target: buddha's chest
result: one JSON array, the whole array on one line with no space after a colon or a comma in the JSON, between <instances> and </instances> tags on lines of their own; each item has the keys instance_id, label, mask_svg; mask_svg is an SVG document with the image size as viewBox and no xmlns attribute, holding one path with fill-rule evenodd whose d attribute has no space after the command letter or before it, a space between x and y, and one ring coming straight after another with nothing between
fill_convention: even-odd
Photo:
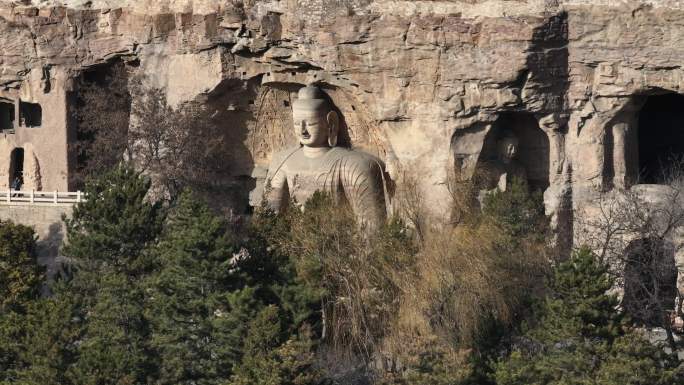
<instances>
[{"instance_id":1,"label":"buddha's chest","mask_svg":"<svg viewBox=\"0 0 684 385\"><path fill-rule=\"evenodd\" d=\"M329 193L336 193L341 191L341 185L339 179L339 173L335 171L334 163L306 159L305 161L298 162L290 165L286 168L287 182L289 192L292 197L296 198L298 202L303 203L317 191L321 191Z\"/></svg>"}]
</instances>

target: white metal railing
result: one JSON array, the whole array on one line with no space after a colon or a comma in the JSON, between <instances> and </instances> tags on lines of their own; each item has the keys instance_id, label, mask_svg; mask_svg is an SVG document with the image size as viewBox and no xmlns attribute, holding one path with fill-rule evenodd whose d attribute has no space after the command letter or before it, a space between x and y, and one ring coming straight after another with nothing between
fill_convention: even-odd
<instances>
[{"instance_id":1,"label":"white metal railing","mask_svg":"<svg viewBox=\"0 0 684 385\"><path fill-rule=\"evenodd\" d=\"M70 205L84 201L84 195L82 191L71 192L49 191L36 191L32 190L28 191L18 190L0 190L0 205L28 205L32 204L53 205Z\"/></svg>"}]
</instances>

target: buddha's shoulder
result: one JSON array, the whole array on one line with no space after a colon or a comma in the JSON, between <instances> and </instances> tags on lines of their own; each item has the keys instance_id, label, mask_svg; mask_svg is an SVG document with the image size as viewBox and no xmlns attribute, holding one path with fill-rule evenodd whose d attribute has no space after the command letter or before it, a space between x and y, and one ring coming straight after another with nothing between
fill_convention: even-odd
<instances>
[{"instance_id":1,"label":"buddha's shoulder","mask_svg":"<svg viewBox=\"0 0 684 385\"><path fill-rule=\"evenodd\" d=\"M293 146L280 151L274 153L272 157L271 164L283 162L294 154L299 150L301 149L301 146L297 145L299 146Z\"/></svg>"},{"instance_id":2,"label":"buddha's shoulder","mask_svg":"<svg viewBox=\"0 0 684 385\"><path fill-rule=\"evenodd\" d=\"M353 165L358 167L369 168L379 168L384 169L384 163L377 157L362 151L339 147L335 147L331 155L337 160L344 160L345 164Z\"/></svg>"}]
</instances>

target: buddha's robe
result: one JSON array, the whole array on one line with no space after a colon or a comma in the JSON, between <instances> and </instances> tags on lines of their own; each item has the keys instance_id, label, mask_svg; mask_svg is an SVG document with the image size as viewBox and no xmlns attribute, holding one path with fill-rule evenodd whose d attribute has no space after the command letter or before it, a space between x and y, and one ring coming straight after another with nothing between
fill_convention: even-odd
<instances>
[{"instance_id":1,"label":"buddha's robe","mask_svg":"<svg viewBox=\"0 0 684 385\"><path fill-rule=\"evenodd\" d=\"M277 212L287 205L290 198L294 198L299 205L303 205L316 191L328 192L336 202L348 202L359 223L375 228L385 220L386 216L384 174L384 164L377 158L368 154L339 147L334 147L319 157L313 158L305 156L301 147L286 150L275 155L270 165L267 177L266 198L269 206Z\"/></svg>"}]
</instances>

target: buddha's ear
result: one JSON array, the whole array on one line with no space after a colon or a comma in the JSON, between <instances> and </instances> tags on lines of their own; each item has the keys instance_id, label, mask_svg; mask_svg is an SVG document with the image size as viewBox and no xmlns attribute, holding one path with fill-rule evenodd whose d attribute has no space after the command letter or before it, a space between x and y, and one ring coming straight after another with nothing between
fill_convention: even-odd
<instances>
[{"instance_id":1,"label":"buddha's ear","mask_svg":"<svg viewBox=\"0 0 684 385\"><path fill-rule=\"evenodd\" d=\"M326 117L329 131L328 136L328 143L331 147L335 147L337 144L338 135L339 131L339 118L338 114L334 111L330 111Z\"/></svg>"}]
</instances>

